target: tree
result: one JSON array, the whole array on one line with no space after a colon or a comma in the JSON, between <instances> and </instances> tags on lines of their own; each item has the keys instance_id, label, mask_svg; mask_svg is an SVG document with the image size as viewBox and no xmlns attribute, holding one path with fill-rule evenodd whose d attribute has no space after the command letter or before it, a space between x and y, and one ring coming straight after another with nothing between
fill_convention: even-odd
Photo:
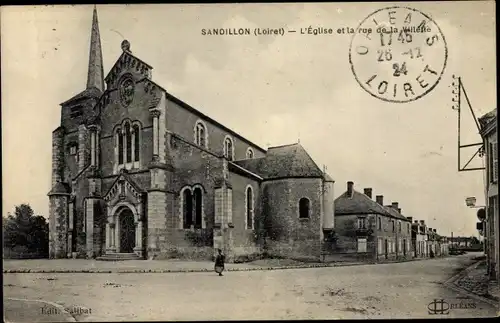
<instances>
[{"instance_id":1,"label":"tree","mask_svg":"<svg viewBox=\"0 0 500 323\"><path fill-rule=\"evenodd\" d=\"M35 253L39 256L48 256L49 242L49 230L47 221L43 216L35 215L30 205L26 204L22 204L15 207L14 215L9 213L7 218L3 218L3 229L4 239L3 243L5 248L13 249L18 246L26 248L30 253Z\"/></svg>"}]
</instances>

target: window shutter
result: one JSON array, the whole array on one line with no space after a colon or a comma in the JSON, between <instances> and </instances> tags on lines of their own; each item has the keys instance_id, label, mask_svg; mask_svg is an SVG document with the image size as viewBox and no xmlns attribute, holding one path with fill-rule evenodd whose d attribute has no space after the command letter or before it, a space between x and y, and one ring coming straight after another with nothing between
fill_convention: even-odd
<instances>
[{"instance_id":1,"label":"window shutter","mask_svg":"<svg viewBox=\"0 0 500 323\"><path fill-rule=\"evenodd\" d=\"M492 146L493 146L492 156L493 162L492 169L493 167L493 182L497 182L498 180L498 155L497 146L497 142L494 142Z\"/></svg>"}]
</instances>

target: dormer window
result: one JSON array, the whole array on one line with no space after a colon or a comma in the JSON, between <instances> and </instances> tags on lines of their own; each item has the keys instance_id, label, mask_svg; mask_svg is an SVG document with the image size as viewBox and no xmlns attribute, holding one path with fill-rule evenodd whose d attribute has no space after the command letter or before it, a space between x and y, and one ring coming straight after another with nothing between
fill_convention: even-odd
<instances>
[{"instance_id":1,"label":"dormer window","mask_svg":"<svg viewBox=\"0 0 500 323\"><path fill-rule=\"evenodd\" d=\"M254 153L253 149L249 147L246 152L246 159L250 159L254 158Z\"/></svg>"}]
</instances>

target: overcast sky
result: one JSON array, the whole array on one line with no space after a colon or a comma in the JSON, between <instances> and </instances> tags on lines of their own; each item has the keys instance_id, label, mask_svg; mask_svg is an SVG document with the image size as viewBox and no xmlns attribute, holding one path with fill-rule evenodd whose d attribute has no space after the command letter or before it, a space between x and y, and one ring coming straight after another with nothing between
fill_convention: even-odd
<instances>
[{"instance_id":1,"label":"overcast sky","mask_svg":"<svg viewBox=\"0 0 500 323\"><path fill-rule=\"evenodd\" d=\"M324 164L335 181L336 197L345 191L347 181L353 180L356 189L362 192L364 187L373 187L373 195L383 195L386 203L398 201L404 215L423 220L443 235L475 235L476 210L465 206L465 196L476 196L478 206L484 203L483 171L457 173L457 113L451 109L451 74L461 76L475 113L480 116L496 107L495 2L463 2L413 3L409 5L434 18L446 38L449 55L445 72L440 82L429 94L411 103L388 103L373 97L363 90L353 77L348 58L350 35L302 35L298 33L271 37L202 36L201 28L267 28L354 27L375 10L391 5L382 3L284 4L148 5L107 5L98 7L105 75L119 56L122 39L130 40L132 53L153 66L153 79L171 93L263 147L300 142L320 166ZM51 180L51 133L60 123L60 104L85 88L92 14L92 6L1 7L1 26L3 213L11 212L18 203L29 203L38 214L48 216L48 194ZM463 120L464 144L479 140L473 121Z\"/></svg>"}]
</instances>

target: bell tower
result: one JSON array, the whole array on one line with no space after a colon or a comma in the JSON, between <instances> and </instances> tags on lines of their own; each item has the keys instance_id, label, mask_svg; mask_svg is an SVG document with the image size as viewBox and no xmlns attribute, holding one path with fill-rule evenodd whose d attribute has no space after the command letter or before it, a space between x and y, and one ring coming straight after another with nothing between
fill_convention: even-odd
<instances>
[{"instance_id":1,"label":"bell tower","mask_svg":"<svg viewBox=\"0 0 500 323\"><path fill-rule=\"evenodd\" d=\"M87 82L84 90L61 104L61 119L60 126L53 132L52 145L52 190L48 193L49 199L49 253L51 258L63 258L71 255L76 249L76 237L83 226L83 220L76 217L75 212L78 205L82 205L84 197L89 196L90 192L75 191L77 181L86 180L81 174L91 163L95 164L95 153L93 148L98 145L91 127L89 127L88 120L95 120L94 107L105 91L102 52L98 22L97 10L94 5L90 39L90 48L87 72Z\"/></svg>"}]
</instances>

